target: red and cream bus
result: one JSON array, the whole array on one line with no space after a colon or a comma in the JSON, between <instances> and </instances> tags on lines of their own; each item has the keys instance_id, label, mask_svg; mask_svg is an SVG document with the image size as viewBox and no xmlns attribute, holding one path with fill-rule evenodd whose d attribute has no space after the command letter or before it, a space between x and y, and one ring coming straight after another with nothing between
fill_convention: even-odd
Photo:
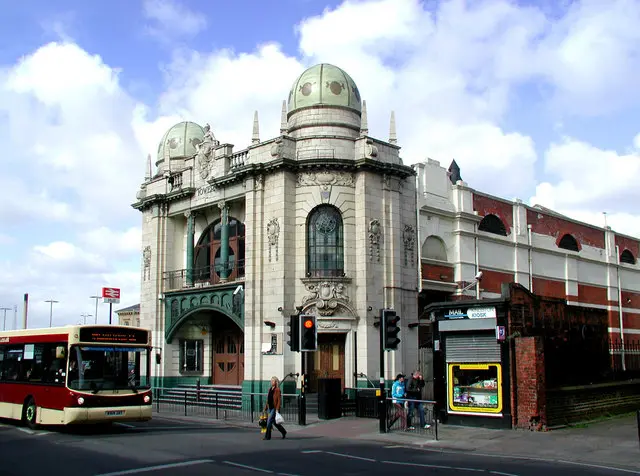
<instances>
[{"instance_id":1,"label":"red and cream bus","mask_svg":"<svg viewBox=\"0 0 640 476\"><path fill-rule=\"evenodd\" d=\"M151 332L137 327L83 325L53 328L20 330L0 333L0 418L19 419L34 429L37 425L61 425L85 423L101 423L117 421L145 421L151 419L152 411L150 380Z\"/></svg>"}]
</instances>

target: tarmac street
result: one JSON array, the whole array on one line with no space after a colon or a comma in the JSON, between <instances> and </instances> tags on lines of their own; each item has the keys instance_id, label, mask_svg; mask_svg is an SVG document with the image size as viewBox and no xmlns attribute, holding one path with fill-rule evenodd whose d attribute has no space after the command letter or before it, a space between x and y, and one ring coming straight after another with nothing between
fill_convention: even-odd
<instances>
[{"instance_id":1,"label":"tarmac street","mask_svg":"<svg viewBox=\"0 0 640 476\"><path fill-rule=\"evenodd\" d=\"M284 476L369 475L386 475L399 472L416 474L453 475L462 474L494 476L576 476L640 474L640 470L619 470L602 466L552 462L539 460L477 455L472 452L459 452L428 450L419 447L314 434L313 428L291 427L286 439L275 432L271 441L263 441L258 428L235 427L216 422L185 421L155 417L151 422L125 425L116 424L111 427L85 427L57 430L29 430L7 422L0 423L0 476L24 476L48 474L64 474L70 476L109 476L142 475L159 476L234 475L267 474Z\"/></svg>"}]
</instances>

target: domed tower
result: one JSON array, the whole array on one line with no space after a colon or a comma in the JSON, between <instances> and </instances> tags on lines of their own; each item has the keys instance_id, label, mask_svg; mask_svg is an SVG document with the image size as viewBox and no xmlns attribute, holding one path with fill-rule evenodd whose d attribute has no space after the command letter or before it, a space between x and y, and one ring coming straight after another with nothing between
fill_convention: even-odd
<instances>
[{"instance_id":1,"label":"domed tower","mask_svg":"<svg viewBox=\"0 0 640 476\"><path fill-rule=\"evenodd\" d=\"M288 97L288 131L291 136L297 138L308 136L332 136L341 135L355 138L359 135L361 123L362 104L359 91L353 79L344 71L333 65L324 63L310 67L300 75L293 84Z\"/></svg>"},{"instance_id":2,"label":"domed tower","mask_svg":"<svg viewBox=\"0 0 640 476\"><path fill-rule=\"evenodd\" d=\"M196 154L198 144L202 143L205 133L204 129L199 124L187 121L183 121L171 127L163 136L159 144L156 165L158 169L158 174L173 168L175 162L175 168L182 168L184 159L192 157Z\"/></svg>"}]
</instances>

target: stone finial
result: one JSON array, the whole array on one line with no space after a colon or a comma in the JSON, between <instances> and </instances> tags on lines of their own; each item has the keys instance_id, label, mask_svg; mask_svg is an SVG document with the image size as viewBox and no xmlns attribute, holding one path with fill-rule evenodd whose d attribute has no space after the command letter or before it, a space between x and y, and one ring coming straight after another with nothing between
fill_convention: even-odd
<instances>
[{"instance_id":1,"label":"stone finial","mask_svg":"<svg viewBox=\"0 0 640 476\"><path fill-rule=\"evenodd\" d=\"M390 120L389 141L390 144L397 144L396 122L395 117L395 113L393 110L391 113Z\"/></svg>"},{"instance_id":2,"label":"stone finial","mask_svg":"<svg viewBox=\"0 0 640 476\"><path fill-rule=\"evenodd\" d=\"M361 121L360 134L363 135L368 135L369 132L368 127L368 118L367 114L366 101L363 100L362 103Z\"/></svg>"},{"instance_id":3,"label":"stone finial","mask_svg":"<svg viewBox=\"0 0 640 476\"><path fill-rule=\"evenodd\" d=\"M151 179L152 175L152 163L151 154L148 154L147 158L145 174L145 181L149 181Z\"/></svg>"},{"instance_id":4,"label":"stone finial","mask_svg":"<svg viewBox=\"0 0 640 476\"><path fill-rule=\"evenodd\" d=\"M288 130L287 109L286 100L283 100L282 103L281 119L280 134L282 135L287 134Z\"/></svg>"},{"instance_id":5,"label":"stone finial","mask_svg":"<svg viewBox=\"0 0 640 476\"><path fill-rule=\"evenodd\" d=\"M260 142L259 135L259 129L258 110L254 111L253 127L252 136L252 144L257 144Z\"/></svg>"},{"instance_id":6,"label":"stone finial","mask_svg":"<svg viewBox=\"0 0 640 476\"><path fill-rule=\"evenodd\" d=\"M462 180L460 168L454 158L448 170L448 175L452 184L456 185L458 181Z\"/></svg>"}]
</instances>

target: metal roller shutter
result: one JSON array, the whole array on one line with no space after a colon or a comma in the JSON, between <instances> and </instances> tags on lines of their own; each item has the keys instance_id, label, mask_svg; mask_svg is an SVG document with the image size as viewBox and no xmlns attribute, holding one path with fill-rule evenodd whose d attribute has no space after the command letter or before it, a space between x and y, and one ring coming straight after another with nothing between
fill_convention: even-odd
<instances>
[{"instance_id":1,"label":"metal roller shutter","mask_svg":"<svg viewBox=\"0 0 640 476\"><path fill-rule=\"evenodd\" d=\"M446 362L500 362L501 358L500 346L494 335L458 335L453 334L445 336L445 342Z\"/></svg>"}]
</instances>

